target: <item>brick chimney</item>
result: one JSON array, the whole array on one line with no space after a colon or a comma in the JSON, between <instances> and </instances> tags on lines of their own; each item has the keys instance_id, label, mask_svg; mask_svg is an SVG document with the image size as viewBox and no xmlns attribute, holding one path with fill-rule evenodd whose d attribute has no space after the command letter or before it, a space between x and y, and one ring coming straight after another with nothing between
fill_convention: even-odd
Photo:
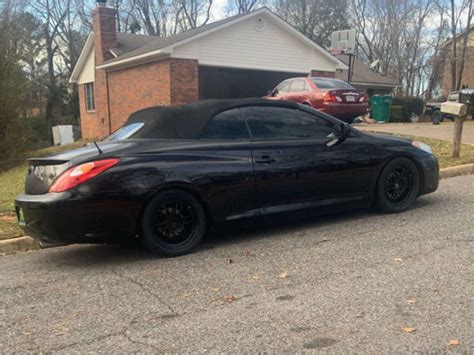
<instances>
[{"instance_id":1,"label":"brick chimney","mask_svg":"<svg viewBox=\"0 0 474 355\"><path fill-rule=\"evenodd\" d=\"M93 29L94 35L95 55L96 65L100 64L105 61L114 58L109 49L117 47L116 20L116 13L115 9L106 6L106 0L97 0L97 5L93 12Z\"/></svg>"}]
</instances>

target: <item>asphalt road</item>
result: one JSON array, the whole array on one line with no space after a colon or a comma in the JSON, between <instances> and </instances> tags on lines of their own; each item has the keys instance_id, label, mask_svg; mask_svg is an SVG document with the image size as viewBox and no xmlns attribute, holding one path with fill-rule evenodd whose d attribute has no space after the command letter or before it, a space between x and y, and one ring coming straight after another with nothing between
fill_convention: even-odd
<instances>
[{"instance_id":1,"label":"asphalt road","mask_svg":"<svg viewBox=\"0 0 474 355\"><path fill-rule=\"evenodd\" d=\"M25 351L122 351L176 351L284 351L315 350L331 352L420 351L455 351L474 352L474 254L473 250L474 176L444 179L437 193L420 198L413 210L397 215L382 215L367 210L305 221L292 220L286 223L252 226L239 233L224 230L212 237L194 254L173 259L155 258L138 250L126 250L110 246L71 246L0 257L0 352Z\"/></svg>"}]
</instances>

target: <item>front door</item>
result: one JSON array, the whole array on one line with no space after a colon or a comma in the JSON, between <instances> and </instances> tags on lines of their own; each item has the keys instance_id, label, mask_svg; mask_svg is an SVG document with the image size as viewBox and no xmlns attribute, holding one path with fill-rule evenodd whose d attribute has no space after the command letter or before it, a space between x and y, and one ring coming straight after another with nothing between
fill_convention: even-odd
<instances>
[{"instance_id":1,"label":"front door","mask_svg":"<svg viewBox=\"0 0 474 355\"><path fill-rule=\"evenodd\" d=\"M293 209L313 205L368 199L371 171L369 154L364 142L357 134L353 134L343 142L331 147L327 147L328 138L334 131L335 121L327 120L315 114L300 110L280 107L260 107L246 107L243 111L252 135L252 154L255 172L256 190L262 212L276 212L280 210Z\"/></svg>"}]
</instances>

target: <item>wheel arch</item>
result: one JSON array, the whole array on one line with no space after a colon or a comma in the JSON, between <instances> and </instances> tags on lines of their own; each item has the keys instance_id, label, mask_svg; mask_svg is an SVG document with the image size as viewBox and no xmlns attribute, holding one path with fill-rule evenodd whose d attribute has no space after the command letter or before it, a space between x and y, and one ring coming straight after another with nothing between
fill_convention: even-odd
<instances>
[{"instance_id":1,"label":"wheel arch","mask_svg":"<svg viewBox=\"0 0 474 355\"><path fill-rule=\"evenodd\" d=\"M424 173L423 168L419 161L414 157L409 154L405 153L400 153L389 156L380 165L376 173L376 177L374 185L372 187L371 192L373 201L376 193L376 190L380 180L381 174L387 165L392 161L398 158L405 158L411 161L416 167L418 171L420 178L420 185L418 193L419 197L422 190L423 192L424 184Z\"/></svg>"}]
</instances>

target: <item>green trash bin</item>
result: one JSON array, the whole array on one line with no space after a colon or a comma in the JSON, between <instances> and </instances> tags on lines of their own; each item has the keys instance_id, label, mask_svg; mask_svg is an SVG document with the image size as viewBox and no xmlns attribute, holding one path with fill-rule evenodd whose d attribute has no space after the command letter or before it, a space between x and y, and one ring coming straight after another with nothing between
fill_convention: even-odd
<instances>
[{"instance_id":1,"label":"green trash bin","mask_svg":"<svg viewBox=\"0 0 474 355\"><path fill-rule=\"evenodd\" d=\"M391 108L393 97L389 95L375 95L370 98L371 106L372 118L379 122L388 122L390 117Z\"/></svg>"}]
</instances>

